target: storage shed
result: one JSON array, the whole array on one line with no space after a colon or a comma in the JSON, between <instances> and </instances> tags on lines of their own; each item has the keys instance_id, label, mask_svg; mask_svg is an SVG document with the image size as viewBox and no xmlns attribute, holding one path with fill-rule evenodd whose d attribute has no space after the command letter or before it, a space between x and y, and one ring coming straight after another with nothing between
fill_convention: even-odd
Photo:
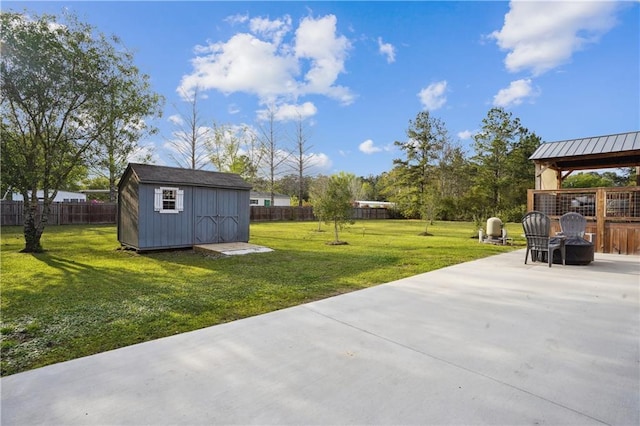
<instances>
[{"instance_id":1,"label":"storage shed","mask_svg":"<svg viewBox=\"0 0 640 426\"><path fill-rule=\"evenodd\" d=\"M117 226L118 241L123 245L140 251L190 247L200 244L239 242L249 242L250 196L251 185L245 182L239 175L235 174L130 163L123 174L118 186L119 194Z\"/></svg>"}]
</instances>

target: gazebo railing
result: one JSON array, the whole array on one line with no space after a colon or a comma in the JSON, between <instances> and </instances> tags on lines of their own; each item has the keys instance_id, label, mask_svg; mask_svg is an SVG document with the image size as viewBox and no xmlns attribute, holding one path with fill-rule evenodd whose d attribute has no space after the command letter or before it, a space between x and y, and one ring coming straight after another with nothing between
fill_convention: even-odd
<instances>
[{"instance_id":1,"label":"gazebo railing","mask_svg":"<svg viewBox=\"0 0 640 426\"><path fill-rule=\"evenodd\" d=\"M635 219L640 218L640 187L616 187L614 188L592 188L553 190L529 190L533 197L528 208L543 212L550 216L560 216L568 212L577 212L586 217L596 218L598 213L596 207L599 203L602 207L602 212L603 217L626 219Z\"/></svg>"},{"instance_id":2,"label":"gazebo railing","mask_svg":"<svg viewBox=\"0 0 640 426\"><path fill-rule=\"evenodd\" d=\"M528 211L535 210L543 212L555 220L554 231L559 230L557 219L567 212L578 212L588 219L587 232L594 236L597 252L632 254L640 254L640 186L626 187L564 189L554 190L528 190Z\"/></svg>"}]
</instances>

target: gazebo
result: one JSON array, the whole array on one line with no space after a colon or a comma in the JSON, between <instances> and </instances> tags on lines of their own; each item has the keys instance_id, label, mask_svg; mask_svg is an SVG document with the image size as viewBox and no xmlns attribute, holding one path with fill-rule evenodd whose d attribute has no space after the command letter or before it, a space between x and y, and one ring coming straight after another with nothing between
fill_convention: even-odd
<instances>
[{"instance_id":1,"label":"gazebo","mask_svg":"<svg viewBox=\"0 0 640 426\"><path fill-rule=\"evenodd\" d=\"M596 251L605 253L640 254L640 131L544 143L540 145L530 158L535 164L535 189L528 192L528 210L542 211L556 220L553 231L558 230L557 219L566 212L574 211L583 214L588 220L587 232L595 242ZM563 180L574 171L612 168L635 167L637 172L636 186L609 188L593 188L561 189Z\"/></svg>"}]
</instances>

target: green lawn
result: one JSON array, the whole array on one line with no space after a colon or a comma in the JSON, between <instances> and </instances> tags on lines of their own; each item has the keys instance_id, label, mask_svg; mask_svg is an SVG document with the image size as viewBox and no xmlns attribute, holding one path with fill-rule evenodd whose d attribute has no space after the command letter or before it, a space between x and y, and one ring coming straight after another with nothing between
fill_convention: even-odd
<instances>
[{"instance_id":1,"label":"green lawn","mask_svg":"<svg viewBox=\"0 0 640 426\"><path fill-rule=\"evenodd\" d=\"M361 221L345 229L339 237L349 245L326 245L334 237L329 227L323 225L324 232L317 232L317 223L302 222L256 223L251 225L251 243L271 247L275 252L226 257L211 257L188 250L142 254L119 249L115 226L50 226L41 239L46 252L41 254L19 254L24 245L21 227L3 227L1 237L2 307L2 376L111 349L263 313L391 281L454 264L510 250L523 245L523 240L516 238L515 248L481 244L471 237L475 233L471 223L439 222L429 228L430 236L418 236L425 229L421 221L388 221ZM520 235L519 224L507 224L511 235Z\"/></svg>"}]
</instances>

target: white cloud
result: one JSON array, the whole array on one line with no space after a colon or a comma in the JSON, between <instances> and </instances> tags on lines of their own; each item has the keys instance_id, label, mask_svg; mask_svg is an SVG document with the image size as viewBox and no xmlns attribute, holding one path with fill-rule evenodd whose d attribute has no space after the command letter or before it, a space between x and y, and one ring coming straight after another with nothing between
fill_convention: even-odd
<instances>
[{"instance_id":1,"label":"white cloud","mask_svg":"<svg viewBox=\"0 0 640 426\"><path fill-rule=\"evenodd\" d=\"M423 89L419 92L418 96L424 108L424 109L432 111L441 108L446 102L446 97L445 95L447 87L447 82L448 81L444 80L439 82L434 83Z\"/></svg>"},{"instance_id":2,"label":"white cloud","mask_svg":"<svg viewBox=\"0 0 640 426\"><path fill-rule=\"evenodd\" d=\"M175 125L177 125L179 126L184 124L184 121L182 117L178 114L175 114L168 117L168 121Z\"/></svg>"},{"instance_id":3,"label":"white cloud","mask_svg":"<svg viewBox=\"0 0 640 426\"><path fill-rule=\"evenodd\" d=\"M245 23L249 20L249 16L246 14L244 15L238 14L225 18L225 21L233 25L237 24L241 24Z\"/></svg>"},{"instance_id":4,"label":"white cloud","mask_svg":"<svg viewBox=\"0 0 640 426\"><path fill-rule=\"evenodd\" d=\"M333 164L330 158L326 154L322 153L310 153L305 155L305 173L312 175L320 174L325 173L331 170ZM291 168L295 170L298 166L291 157L287 162L286 166L290 169L286 172L291 172Z\"/></svg>"},{"instance_id":5,"label":"white cloud","mask_svg":"<svg viewBox=\"0 0 640 426\"><path fill-rule=\"evenodd\" d=\"M327 171L332 168L333 164L330 158L326 154L322 153L314 153L311 157L309 161L309 165L312 173L322 173Z\"/></svg>"},{"instance_id":6,"label":"white cloud","mask_svg":"<svg viewBox=\"0 0 640 426\"><path fill-rule=\"evenodd\" d=\"M387 62L391 63L395 62L395 48L392 44L388 43L383 43L382 38L378 36L378 39L379 53L385 56L386 56Z\"/></svg>"},{"instance_id":7,"label":"white cloud","mask_svg":"<svg viewBox=\"0 0 640 426\"><path fill-rule=\"evenodd\" d=\"M463 140L467 140L472 138L476 132L474 131L465 130L460 132L457 135L459 139Z\"/></svg>"},{"instance_id":8,"label":"white cloud","mask_svg":"<svg viewBox=\"0 0 640 426\"><path fill-rule=\"evenodd\" d=\"M509 52L504 60L507 71L514 72L529 70L535 75L539 75L569 61L573 53L584 48L587 44L597 42L599 38L616 24L615 13L619 6L618 2L606 1L557 1L553 2L514 1L510 2L510 11L506 14L503 27L498 31L494 31L489 37L495 39L499 47Z\"/></svg>"},{"instance_id":9,"label":"white cloud","mask_svg":"<svg viewBox=\"0 0 640 426\"><path fill-rule=\"evenodd\" d=\"M177 91L189 97L196 89L201 91L216 90L226 94L241 92L256 95L262 104L281 103L290 103L305 95L323 95L349 105L355 98L350 89L336 84L338 77L345 72L345 63L351 44L347 38L338 34L336 16L330 15L318 18L308 17L304 18L294 33L289 15L279 19L254 18L250 19L242 14L227 18L227 22L248 24L250 31L237 33L226 41L212 42L194 48L195 57L191 61L193 68L192 72L183 76Z\"/></svg>"},{"instance_id":10,"label":"white cloud","mask_svg":"<svg viewBox=\"0 0 640 426\"><path fill-rule=\"evenodd\" d=\"M267 18L253 18L249 21L250 29L254 34L261 35L273 41L277 45L279 45L286 34L291 31L291 27L292 21L290 15L286 15L281 19L270 20Z\"/></svg>"},{"instance_id":11,"label":"white cloud","mask_svg":"<svg viewBox=\"0 0 640 426\"><path fill-rule=\"evenodd\" d=\"M508 107L514 105L518 105L522 103L524 99L534 97L539 94L533 90L531 79L519 79L521 80L512 81L508 88L502 89L494 96L493 105L500 107Z\"/></svg>"},{"instance_id":12,"label":"white cloud","mask_svg":"<svg viewBox=\"0 0 640 426\"><path fill-rule=\"evenodd\" d=\"M234 92L244 92L254 94L263 99L269 99L295 90L296 82L294 77L298 71L298 65L293 57L279 54L277 45L263 41L250 34L240 32L227 41L197 47L196 50L199 55L192 59L193 73L183 76L178 92L191 95L196 88L200 91L215 89L227 94Z\"/></svg>"},{"instance_id":13,"label":"white cloud","mask_svg":"<svg viewBox=\"0 0 640 426\"><path fill-rule=\"evenodd\" d=\"M325 173L331 169L333 164L329 156L323 153L308 153L304 155L305 167L305 173L312 175L320 173ZM296 159L292 157L291 153L282 149L276 150L274 163L277 164L275 171L277 175L283 175L292 173L293 170L297 170L298 164L296 164ZM271 165L263 161L259 166L259 172L265 178L270 175L270 169ZM255 158L260 155L259 154L254 153L252 154L246 154ZM243 150L243 154L248 153Z\"/></svg>"},{"instance_id":14,"label":"white cloud","mask_svg":"<svg viewBox=\"0 0 640 426\"><path fill-rule=\"evenodd\" d=\"M233 114L232 115L239 113L241 110L239 106L237 104L233 103L231 104L229 104L227 109L229 114Z\"/></svg>"},{"instance_id":15,"label":"white cloud","mask_svg":"<svg viewBox=\"0 0 640 426\"><path fill-rule=\"evenodd\" d=\"M310 61L310 68L304 76L304 83L299 86L302 94L313 93L323 94L338 100L344 104L351 104L354 98L349 89L341 86L334 85L340 73L345 72L344 65L348 51L352 46L347 38L336 34L337 18L333 14L317 19L310 17L304 18L296 31L294 51L297 59Z\"/></svg>"},{"instance_id":16,"label":"white cloud","mask_svg":"<svg viewBox=\"0 0 640 426\"><path fill-rule=\"evenodd\" d=\"M382 150L382 148L378 147L375 146L373 140L369 139L360 144L359 146L359 150L364 153L367 154L372 154L383 151Z\"/></svg>"},{"instance_id":17,"label":"white cloud","mask_svg":"<svg viewBox=\"0 0 640 426\"><path fill-rule=\"evenodd\" d=\"M317 113L317 107L311 102L306 102L300 105L294 104L284 104L273 107L274 113L274 121L296 121L301 118L303 120L313 116ZM258 120L264 121L268 120L269 114L269 109L263 109L257 111Z\"/></svg>"}]
</instances>

